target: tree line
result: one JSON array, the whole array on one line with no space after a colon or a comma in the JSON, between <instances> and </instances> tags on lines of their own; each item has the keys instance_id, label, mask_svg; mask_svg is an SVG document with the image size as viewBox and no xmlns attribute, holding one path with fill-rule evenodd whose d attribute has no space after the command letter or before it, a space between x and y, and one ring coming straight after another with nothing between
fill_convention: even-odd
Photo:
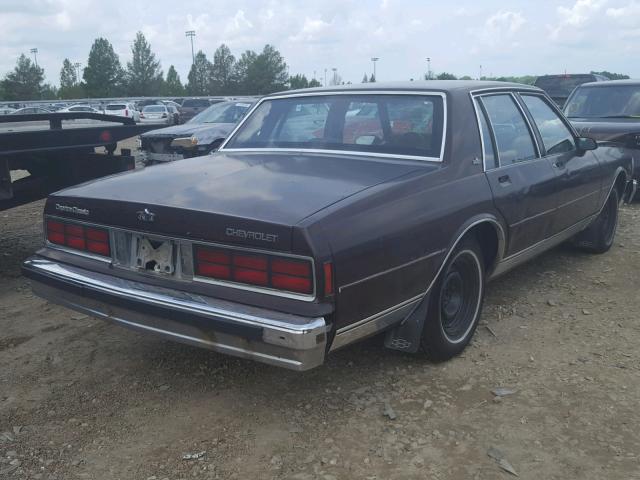
<instances>
[{"instance_id":1,"label":"tree line","mask_svg":"<svg viewBox=\"0 0 640 480\"><path fill-rule=\"evenodd\" d=\"M299 73L290 77L285 59L274 46L266 44L260 53L250 50L243 51L239 57L234 56L228 46L222 44L216 49L210 61L202 50L195 55L185 85L181 80L174 66L170 65L165 75L155 54L142 32L138 32L131 46L131 60L123 66L111 43L106 38L98 38L93 42L82 75L68 58L64 59L59 76L59 88L44 81L44 70L24 54L18 58L15 68L0 81L0 100L39 100L133 96L165 96L262 95L282 90L322 86L320 82ZM482 80L493 80L532 84L537 77L528 75L516 77L483 77ZM424 79L456 80L472 80L470 76L458 77L451 73L425 74ZM591 71L611 79L622 79L630 77L617 73ZM335 70L330 84L344 83ZM362 83L377 81L372 73L369 78L365 73Z\"/></svg>"},{"instance_id":2,"label":"tree line","mask_svg":"<svg viewBox=\"0 0 640 480\"><path fill-rule=\"evenodd\" d=\"M300 74L289 76L287 65L279 51L272 45L265 45L260 53L248 49L236 58L224 43L216 49L211 62L203 51L197 51L186 81L184 85L174 66L170 65L165 76L160 63L142 32L138 32L131 46L131 60L123 66L111 43L106 38L97 38L92 45L82 75L68 58L64 59L60 72L59 88L44 82L44 70L24 54L19 57L14 70L6 74L0 85L0 100L22 100L88 98L128 96L166 96L261 95L291 88L303 88L320 86L319 82Z\"/></svg>"}]
</instances>

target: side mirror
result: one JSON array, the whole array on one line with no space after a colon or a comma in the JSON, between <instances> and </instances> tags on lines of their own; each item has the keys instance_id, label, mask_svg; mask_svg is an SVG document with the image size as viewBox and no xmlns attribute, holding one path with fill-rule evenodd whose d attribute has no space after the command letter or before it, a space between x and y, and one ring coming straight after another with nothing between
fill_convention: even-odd
<instances>
[{"instance_id":1,"label":"side mirror","mask_svg":"<svg viewBox=\"0 0 640 480\"><path fill-rule=\"evenodd\" d=\"M579 137L576 142L578 150L583 151L595 150L598 147L596 142L594 139L586 137Z\"/></svg>"}]
</instances>

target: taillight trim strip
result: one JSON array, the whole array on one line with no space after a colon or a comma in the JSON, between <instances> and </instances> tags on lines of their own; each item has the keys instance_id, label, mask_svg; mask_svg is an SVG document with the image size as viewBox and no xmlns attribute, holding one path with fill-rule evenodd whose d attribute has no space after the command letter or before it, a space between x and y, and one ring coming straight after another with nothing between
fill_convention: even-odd
<instances>
[{"instance_id":1,"label":"taillight trim strip","mask_svg":"<svg viewBox=\"0 0 640 480\"><path fill-rule=\"evenodd\" d=\"M198 282L234 288L257 293L261 293L310 302L315 300L317 296L317 282L315 261L312 257L287 253L257 249L249 247L240 247L232 245L208 242L192 241L192 245L194 264L194 269L193 280ZM197 275L195 268L195 254L197 246L223 249L227 249L236 251L266 255L272 257L279 257L288 258L306 261L310 264L312 289L311 293L307 294L285 291L272 288L240 283L229 280L223 280Z\"/></svg>"},{"instance_id":2,"label":"taillight trim strip","mask_svg":"<svg viewBox=\"0 0 640 480\"><path fill-rule=\"evenodd\" d=\"M182 248L189 247L191 259L194 264L193 272L182 272L182 277L174 280L181 281L190 281L213 284L220 286L308 302L312 302L316 300L318 293L318 281L315 261L313 257L277 251L272 251L249 247L195 240L187 238L161 234L152 234L142 231L101 224L54 215L44 214L43 235L45 247L71 254L93 259L106 263L110 263L119 268L127 268L115 263L114 240L115 232L122 232L130 234L149 236L154 238L175 241ZM311 265L312 293L308 294L300 294L269 288L236 283L231 281L216 280L211 278L195 275L195 261L194 252L197 245L208 247L234 250L309 261ZM108 230L111 249L111 257L106 257L79 250L73 249L47 241L46 223L47 219L64 222L69 222L87 226L91 226Z\"/></svg>"}]
</instances>

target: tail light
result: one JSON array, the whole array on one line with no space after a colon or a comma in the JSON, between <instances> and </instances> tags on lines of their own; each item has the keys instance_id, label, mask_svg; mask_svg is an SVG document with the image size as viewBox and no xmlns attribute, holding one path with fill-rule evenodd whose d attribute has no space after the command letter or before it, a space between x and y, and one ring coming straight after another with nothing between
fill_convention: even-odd
<instances>
[{"instance_id":1,"label":"tail light","mask_svg":"<svg viewBox=\"0 0 640 480\"><path fill-rule=\"evenodd\" d=\"M141 112L140 114L140 118L145 118L144 114Z\"/></svg>"},{"instance_id":2,"label":"tail light","mask_svg":"<svg viewBox=\"0 0 640 480\"><path fill-rule=\"evenodd\" d=\"M165 113L163 113L162 116L162 118L167 118L167 114Z\"/></svg>"},{"instance_id":3,"label":"tail light","mask_svg":"<svg viewBox=\"0 0 640 480\"><path fill-rule=\"evenodd\" d=\"M73 249L87 252L107 257L111 256L110 255L109 233L106 229L86 226L82 225L54 220L47 220L46 225L47 239L50 243L67 247Z\"/></svg>"},{"instance_id":4,"label":"tail light","mask_svg":"<svg viewBox=\"0 0 640 480\"><path fill-rule=\"evenodd\" d=\"M197 246L195 250L195 271L197 275L214 279L262 287L299 294L312 294L314 285L312 263L308 260L296 259L282 256L250 253L228 249Z\"/></svg>"},{"instance_id":5,"label":"tail light","mask_svg":"<svg viewBox=\"0 0 640 480\"><path fill-rule=\"evenodd\" d=\"M128 117L128 109L125 109L125 117Z\"/></svg>"}]
</instances>

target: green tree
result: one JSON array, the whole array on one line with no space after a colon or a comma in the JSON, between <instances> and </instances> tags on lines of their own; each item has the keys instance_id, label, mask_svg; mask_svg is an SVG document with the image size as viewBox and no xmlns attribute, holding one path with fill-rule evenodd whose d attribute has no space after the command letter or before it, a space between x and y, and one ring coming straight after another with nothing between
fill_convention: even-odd
<instances>
[{"instance_id":1,"label":"green tree","mask_svg":"<svg viewBox=\"0 0 640 480\"><path fill-rule=\"evenodd\" d=\"M286 89L288 79L287 66L280 52L271 45L267 44L263 49L248 66L246 78L246 83L247 91L244 93L262 95Z\"/></svg>"},{"instance_id":2,"label":"green tree","mask_svg":"<svg viewBox=\"0 0 640 480\"><path fill-rule=\"evenodd\" d=\"M242 53L240 57L235 64L233 76L233 81L236 86L236 93L242 94L246 94L250 93L250 88L252 88L248 83L249 72L258 55L253 50L247 50Z\"/></svg>"},{"instance_id":3,"label":"green tree","mask_svg":"<svg viewBox=\"0 0 640 480\"><path fill-rule=\"evenodd\" d=\"M368 83L368 77L366 73L364 75L361 83Z\"/></svg>"},{"instance_id":4,"label":"green tree","mask_svg":"<svg viewBox=\"0 0 640 480\"><path fill-rule=\"evenodd\" d=\"M214 93L225 95L235 93L236 88L234 80L234 69L236 61L229 48L223 43L214 53L211 71L211 87Z\"/></svg>"},{"instance_id":5,"label":"green tree","mask_svg":"<svg viewBox=\"0 0 640 480\"><path fill-rule=\"evenodd\" d=\"M593 71L589 72L592 74L596 74L601 75L608 78L610 80L616 80L627 79L631 78L628 75L624 74L614 73L606 71L597 72Z\"/></svg>"},{"instance_id":6,"label":"green tree","mask_svg":"<svg viewBox=\"0 0 640 480\"><path fill-rule=\"evenodd\" d=\"M177 96L175 97L183 96L185 92L185 88L182 84L179 75L172 64L167 71L166 79L163 86L163 94L166 96Z\"/></svg>"},{"instance_id":7,"label":"green tree","mask_svg":"<svg viewBox=\"0 0 640 480\"><path fill-rule=\"evenodd\" d=\"M17 61L15 69L7 74L2 82L2 90L4 90L4 98L7 100L27 100L40 99L43 91L44 71L23 54L21 54Z\"/></svg>"},{"instance_id":8,"label":"green tree","mask_svg":"<svg viewBox=\"0 0 640 480\"><path fill-rule=\"evenodd\" d=\"M467 75L460 77L460 80L472 80L472 77L471 77Z\"/></svg>"},{"instance_id":9,"label":"green tree","mask_svg":"<svg viewBox=\"0 0 640 480\"><path fill-rule=\"evenodd\" d=\"M124 74L118 57L109 41L104 38L97 38L92 45L88 58L87 65L84 69L83 76L87 95L91 97L111 97L122 93L123 79Z\"/></svg>"},{"instance_id":10,"label":"green tree","mask_svg":"<svg viewBox=\"0 0 640 480\"><path fill-rule=\"evenodd\" d=\"M58 97L62 99L79 98L84 97L84 89L79 83L77 74L75 68L68 58L65 58L60 73L60 87L57 93Z\"/></svg>"},{"instance_id":11,"label":"green tree","mask_svg":"<svg viewBox=\"0 0 640 480\"><path fill-rule=\"evenodd\" d=\"M292 89L299 89L308 88L309 86L309 82L305 75L297 74L296 75L289 77L289 88Z\"/></svg>"},{"instance_id":12,"label":"green tree","mask_svg":"<svg viewBox=\"0 0 640 480\"><path fill-rule=\"evenodd\" d=\"M436 77L437 80L455 80L458 78L453 74L445 72L443 72L439 74Z\"/></svg>"},{"instance_id":13,"label":"green tree","mask_svg":"<svg viewBox=\"0 0 640 480\"><path fill-rule=\"evenodd\" d=\"M191 95L206 95L210 94L210 81L212 74L212 65L205 55L202 51L198 51L196 55L192 66L188 75L188 81L186 88L187 93Z\"/></svg>"},{"instance_id":14,"label":"green tree","mask_svg":"<svg viewBox=\"0 0 640 480\"><path fill-rule=\"evenodd\" d=\"M375 78L374 74L371 74L369 81L369 83L375 83L376 81L376 76Z\"/></svg>"},{"instance_id":15,"label":"green tree","mask_svg":"<svg viewBox=\"0 0 640 480\"><path fill-rule=\"evenodd\" d=\"M132 55L132 60L128 62L125 77L127 95L138 95L151 96L159 94L162 88L163 78L163 73L160 66L160 62L151 50L151 46L146 40L142 32L137 32L136 37L131 47Z\"/></svg>"},{"instance_id":16,"label":"green tree","mask_svg":"<svg viewBox=\"0 0 640 480\"><path fill-rule=\"evenodd\" d=\"M322 86L319 80L315 79L310 80L308 86L309 88L313 88Z\"/></svg>"}]
</instances>

